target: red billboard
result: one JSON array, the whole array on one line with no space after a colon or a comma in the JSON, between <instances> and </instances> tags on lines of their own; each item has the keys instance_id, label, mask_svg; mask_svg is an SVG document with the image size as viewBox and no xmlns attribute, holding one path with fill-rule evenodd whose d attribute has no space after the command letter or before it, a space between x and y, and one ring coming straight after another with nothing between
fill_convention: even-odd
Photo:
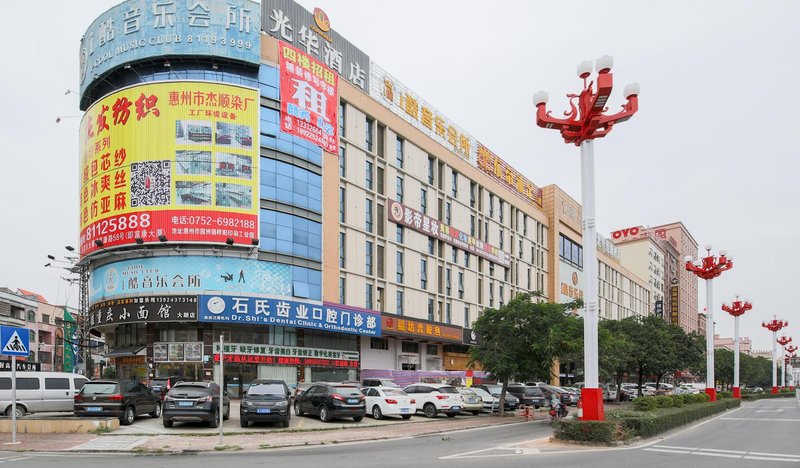
<instances>
[{"instance_id":1,"label":"red billboard","mask_svg":"<svg viewBox=\"0 0 800 468\"><path fill-rule=\"evenodd\" d=\"M282 42L279 47L281 116L281 130L304 139L319 146L329 153L338 154L338 75L324 65L302 51Z\"/></svg>"}]
</instances>

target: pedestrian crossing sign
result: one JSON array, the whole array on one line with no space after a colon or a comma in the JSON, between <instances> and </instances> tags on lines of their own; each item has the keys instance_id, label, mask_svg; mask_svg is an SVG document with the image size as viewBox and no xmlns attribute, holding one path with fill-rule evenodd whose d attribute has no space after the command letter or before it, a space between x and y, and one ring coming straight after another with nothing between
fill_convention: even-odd
<instances>
[{"instance_id":1,"label":"pedestrian crossing sign","mask_svg":"<svg viewBox=\"0 0 800 468\"><path fill-rule=\"evenodd\" d=\"M17 356L29 356L29 345L30 331L26 328L22 328L2 326L0 329L0 355Z\"/></svg>"}]
</instances>

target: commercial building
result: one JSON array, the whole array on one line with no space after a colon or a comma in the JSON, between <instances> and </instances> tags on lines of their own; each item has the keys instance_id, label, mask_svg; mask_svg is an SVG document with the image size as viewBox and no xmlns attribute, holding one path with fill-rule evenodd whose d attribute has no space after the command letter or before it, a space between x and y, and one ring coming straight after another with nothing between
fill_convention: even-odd
<instances>
[{"instance_id":1,"label":"commercial building","mask_svg":"<svg viewBox=\"0 0 800 468\"><path fill-rule=\"evenodd\" d=\"M734 350L734 339L729 337L722 337L715 333L714 340L714 348L716 349L723 348L732 351ZM743 354L752 355L751 342L750 337L740 337L739 345L740 347L740 352Z\"/></svg>"}]
</instances>

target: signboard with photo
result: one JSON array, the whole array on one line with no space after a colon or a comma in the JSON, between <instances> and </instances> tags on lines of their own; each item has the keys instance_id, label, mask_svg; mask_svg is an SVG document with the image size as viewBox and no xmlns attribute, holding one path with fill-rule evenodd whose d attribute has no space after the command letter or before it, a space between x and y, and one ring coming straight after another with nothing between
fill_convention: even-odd
<instances>
[{"instance_id":1,"label":"signboard with photo","mask_svg":"<svg viewBox=\"0 0 800 468\"><path fill-rule=\"evenodd\" d=\"M161 362L168 361L168 343L154 343L153 348L153 357L154 361Z\"/></svg>"},{"instance_id":2,"label":"signboard with photo","mask_svg":"<svg viewBox=\"0 0 800 468\"><path fill-rule=\"evenodd\" d=\"M184 343L168 343L168 353L169 361L184 361Z\"/></svg>"}]
</instances>

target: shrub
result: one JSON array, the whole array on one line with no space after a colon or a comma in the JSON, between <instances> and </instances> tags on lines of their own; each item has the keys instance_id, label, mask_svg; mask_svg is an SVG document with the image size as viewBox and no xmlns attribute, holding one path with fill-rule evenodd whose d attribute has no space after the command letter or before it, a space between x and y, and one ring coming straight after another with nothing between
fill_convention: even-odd
<instances>
[{"instance_id":1,"label":"shrub","mask_svg":"<svg viewBox=\"0 0 800 468\"><path fill-rule=\"evenodd\" d=\"M684 406L684 395L673 395L670 397L673 401L672 402L674 407L679 408Z\"/></svg>"},{"instance_id":2,"label":"shrub","mask_svg":"<svg viewBox=\"0 0 800 468\"><path fill-rule=\"evenodd\" d=\"M642 396L644 397L639 397L633 400L632 405L635 410L640 411L655 411L658 407L658 403L655 397L647 396Z\"/></svg>"},{"instance_id":3,"label":"shrub","mask_svg":"<svg viewBox=\"0 0 800 468\"><path fill-rule=\"evenodd\" d=\"M568 420L560 420L555 426L553 435L555 439L602 444L610 444L617 440L623 440L627 437L619 433L621 426L615 421L590 421Z\"/></svg>"},{"instance_id":4,"label":"shrub","mask_svg":"<svg viewBox=\"0 0 800 468\"><path fill-rule=\"evenodd\" d=\"M717 393L718 398L732 398L732 392L724 391L722 391Z\"/></svg>"},{"instance_id":5,"label":"shrub","mask_svg":"<svg viewBox=\"0 0 800 468\"><path fill-rule=\"evenodd\" d=\"M746 401L750 401L763 399L782 398L789 398L795 395L792 393L780 393L776 394L768 393L763 393L759 394L752 394L742 395L742 399Z\"/></svg>"},{"instance_id":6,"label":"shrub","mask_svg":"<svg viewBox=\"0 0 800 468\"><path fill-rule=\"evenodd\" d=\"M710 402L710 396L706 393L703 392L698 394L699 396L699 402L703 403L704 402Z\"/></svg>"},{"instance_id":7,"label":"shrub","mask_svg":"<svg viewBox=\"0 0 800 468\"><path fill-rule=\"evenodd\" d=\"M673 404L673 400L671 397L667 396L657 396L655 397L658 408L670 408L674 406Z\"/></svg>"}]
</instances>

